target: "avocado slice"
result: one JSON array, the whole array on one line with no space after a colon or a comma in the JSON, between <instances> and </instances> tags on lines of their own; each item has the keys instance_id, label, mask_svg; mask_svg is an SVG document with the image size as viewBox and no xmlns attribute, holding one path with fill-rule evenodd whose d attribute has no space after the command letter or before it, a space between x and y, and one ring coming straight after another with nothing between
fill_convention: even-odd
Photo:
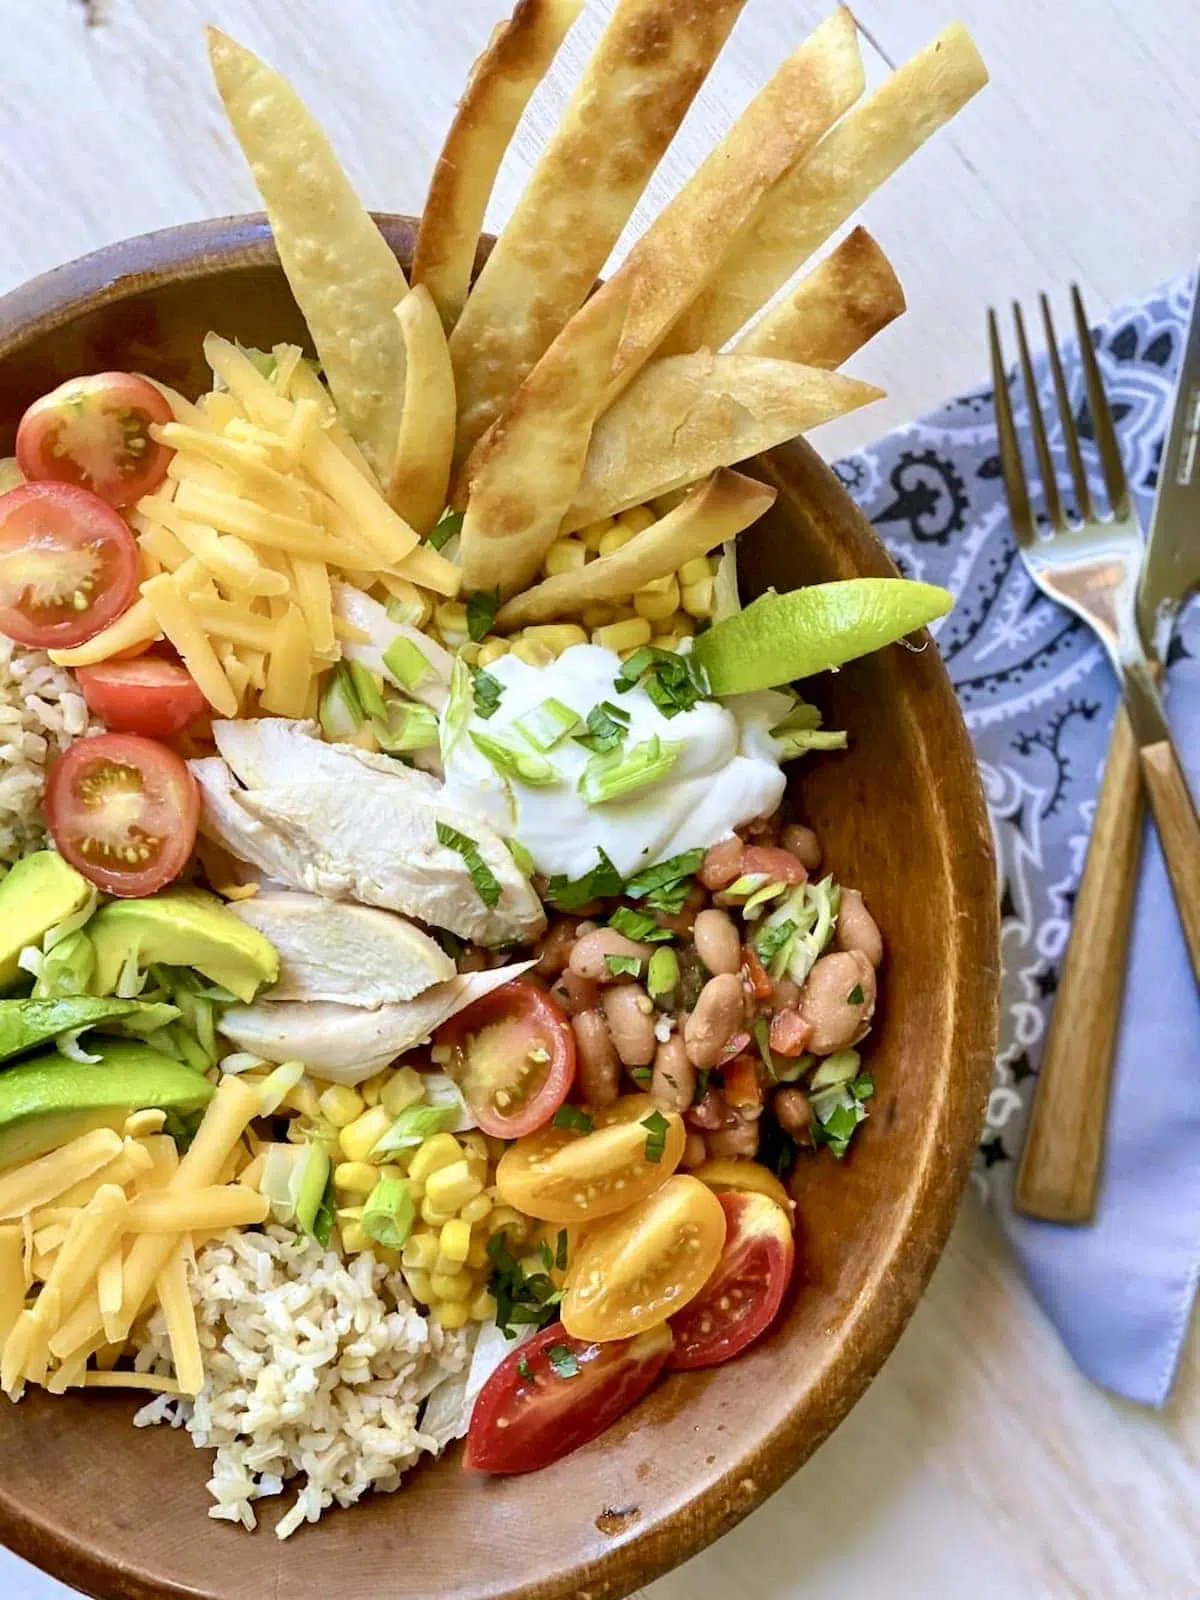
<instances>
[{"instance_id":1,"label":"avocado slice","mask_svg":"<svg viewBox=\"0 0 1200 1600\"><path fill-rule=\"evenodd\" d=\"M109 1025L109 1030L143 1036L173 1021L180 1014L176 1006L160 1003L74 995L50 999L18 999L0 1000L0 1063L27 1053L67 1032ZM89 1045L87 1053L96 1053Z\"/></svg>"},{"instance_id":2,"label":"avocado slice","mask_svg":"<svg viewBox=\"0 0 1200 1600\"><path fill-rule=\"evenodd\" d=\"M36 1157L100 1126L118 1130L132 1111L154 1108L186 1115L202 1109L215 1093L213 1085L201 1074L138 1042L97 1041L96 1053L102 1058L95 1064L78 1064L52 1051L30 1058L0 1073L0 1168Z\"/></svg>"},{"instance_id":3,"label":"avocado slice","mask_svg":"<svg viewBox=\"0 0 1200 1600\"><path fill-rule=\"evenodd\" d=\"M47 931L84 907L93 893L93 887L54 850L42 850L26 856L14 865L0 884L0 989L9 988L19 977L18 955L24 947L40 943Z\"/></svg>"},{"instance_id":4,"label":"avocado slice","mask_svg":"<svg viewBox=\"0 0 1200 1600\"><path fill-rule=\"evenodd\" d=\"M97 960L92 986L100 994L113 993L126 959L133 953L141 967L154 963L192 968L248 1004L262 986L277 981L279 968L278 954L268 940L256 929L238 919L212 894L193 888L171 888L151 898L114 901L103 907L87 926Z\"/></svg>"}]
</instances>

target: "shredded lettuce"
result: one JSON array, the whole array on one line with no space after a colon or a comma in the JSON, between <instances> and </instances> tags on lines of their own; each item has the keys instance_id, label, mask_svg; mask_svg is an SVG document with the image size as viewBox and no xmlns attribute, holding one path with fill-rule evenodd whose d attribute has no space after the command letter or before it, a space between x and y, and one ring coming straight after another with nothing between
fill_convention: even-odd
<instances>
[{"instance_id":1,"label":"shredded lettuce","mask_svg":"<svg viewBox=\"0 0 1200 1600\"><path fill-rule=\"evenodd\" d=\"M763 918L753 940L755 952L774 978L789 977L798 984L803 983L832 936L840 903L840 887L828 876L816 884L810 882L793 888L771 913Z\"/></svg>"},{"instance_id":2,"label":"shredded lettuce","mask_svg":"<svg viewBox=\"0 0 1200 1600\"><path fill-rule=\"evenodd\" d=\"M776 747L776 753L780 761L793 759L811 750L846 748L848 741L846 731L821 731L822 715L817 707L798 699L789 714L771 729L770 736Z\"/></svg>"}]
</instances>

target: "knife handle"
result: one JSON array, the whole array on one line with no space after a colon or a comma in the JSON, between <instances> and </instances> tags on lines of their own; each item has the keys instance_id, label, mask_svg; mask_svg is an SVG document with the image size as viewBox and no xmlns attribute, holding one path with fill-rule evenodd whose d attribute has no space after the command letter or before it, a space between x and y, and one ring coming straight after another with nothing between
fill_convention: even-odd
<instances>
[{"instance_id":1,"label":"knife handle","mask_svg":"<svg viewBox=\"0 0 1200 1600\"><path fill-rule=\"evenodd\" d=\"M1094 1213L1101 1171L1108 1100L1141 844L1142 803L1138 751L1123 703L1117 711L1084 868L1014 1192L1015 1209L1035 1219L1072 1224L1086 1223Z\"/></svg>"},{"instance_id":2,"label":"knife handle","mask_svg":"<svg viewBox=\"0 0 1200 1600\"><path fill-rule=\"evenodd\" d=\"M1196 977L1200 982L1200 823L1173 744L1165 740L1142 747L1140 754L1142 774L1166 863L1179 915Z\"/></svg>"}]
</instances>

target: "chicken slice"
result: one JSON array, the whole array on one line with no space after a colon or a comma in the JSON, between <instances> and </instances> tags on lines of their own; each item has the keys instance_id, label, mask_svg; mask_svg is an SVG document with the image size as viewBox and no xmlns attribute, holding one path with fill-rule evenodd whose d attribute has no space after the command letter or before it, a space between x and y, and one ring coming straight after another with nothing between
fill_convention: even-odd
<instances>
[{"instance_id":1,"label":"chicken slice","mask_svg":"<svg viewBox=\"0 0 1200 1600\"><path fill-rule=\"evenodd\" d=\"M280 958L279 980L268 992L271 1001L335 1002L368 1008L405 1001L455 977L455 964L433 939L394 913L288 890L273 890L230 906L230 910L246 923L258 929L276 949Z\"/></svg>"},{"instance_id":2,"label":"chicken slice","mask_svg":"<svg viewBox=\"0 0 1200 1600\"><path fill-rule=\"evenodd\" d=\"M190 759L188 766L197 782L201 796L200 831L239 860L256 868L266 876L280 883L292 883L294 879L295 855L291 842L263 821L247 813L241 803L244 793L236 784L228 767L219 757Z\"/></svg>"},{"instance_id":3,"label":"chicken slice","mask_svg":"<svg viewBox=\"0 0 1200 1600\"><path fill-rule=\"evenodd\" d=\"M274 1062L301 1060L315 1075L352 1086L363 1081L409 1049L425 1041L436 1028L475 1001L530 969L536 963L529 961L488 971L459 975L410 1000L381 1006L374 1010L324 1002L278 1002L266 1000L227 1008L219 1018L219 1030L237 1046Z\"/></svg>"},{"instance_id":4,"label":"chicken slice","mask_svg":"<svg viewBox=\"0 0 1200 1600\"><path fill-rule=\"evenodd\" d=\"M268 718L232 721L216 720L212 726L217 749L237 778L251 790L282 783L315 781L362 781L364 776L390 778L399 775L431 793L436 793L439 784L425 773L414 773L391 757L347 744L329 744L321 738L317 724L280 718Z\"/></svg>"}]
</instances>

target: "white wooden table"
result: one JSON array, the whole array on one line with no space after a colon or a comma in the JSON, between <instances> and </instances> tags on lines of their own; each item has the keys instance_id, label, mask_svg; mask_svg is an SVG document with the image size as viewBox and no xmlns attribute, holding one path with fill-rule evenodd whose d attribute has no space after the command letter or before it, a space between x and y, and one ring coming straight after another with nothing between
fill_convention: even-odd
<instances>
[{"instance_id":1,"label":"white wooden table","mask_svg":"<svg viewBox=\"0 0 1200 1600\"><path fill-rule=\"evenodd\" d=\"M1200 1359L1191 1353L1171 1407L1158 1417L1106 1398L1072 1370L982 1210L968 1202L932 1287L887 1368L839 1432L782 1492L719 1545L650 1589L653 1600L765 1600L770 1597L1013 1600L1039 1596L1171 1600L1200 1593ZM993 87L868 206L868 220L900 270L911 311L857 360L854 369L887 387L890 398L818 439L829 455L863 441L974 381L983 370L982 315L985 304L1078 280L1094 314L1192 264L1200 237L1200 15L1193 0L958 0L993 72ZM255 196L206 78L201 25L216 21L285 70L325 124L368 203L382 209L417 210L455 95L505 0L0 0L0 292L61 261L133 232L253 207ZM820 0L750 0L730 46L650 194L659 200L826 7ZM855 0L873 74L902 59L954 14L950 0ZM10 1600L45 1600L68 1592L0 1551L0 1594ZM527 137L505 167L492 218L503 218L530 167ZM557 82L531 111L536 130L563 96Z\"/></svg>"}]
</instances>

